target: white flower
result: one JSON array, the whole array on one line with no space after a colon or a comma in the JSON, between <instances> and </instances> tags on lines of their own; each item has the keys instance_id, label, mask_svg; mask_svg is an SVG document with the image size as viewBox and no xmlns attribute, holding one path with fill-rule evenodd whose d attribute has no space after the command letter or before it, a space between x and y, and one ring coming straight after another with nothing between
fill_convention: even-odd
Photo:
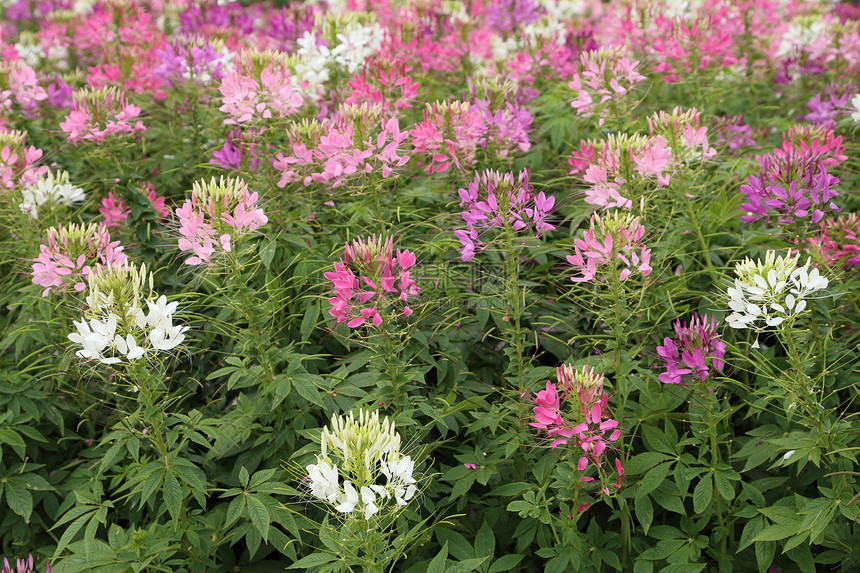
<instances>
[{"instance_id":1,"label":"white flower","mask_svg":"<svg viewBox=\"0 0 860 573\"><path fill-rule=\"evenodd\" d=\"M364 516L365 520L369 519L379 511L378 507L374 504L376 497L372 489L364 485L361 489L361 499L364 506Z\"/></svg>"},{"instance_id":2,"label":"white flower","mask_svg":"<svg viewBox=\"0 0 860 573\"><path fill-rule=\"evenodd\" d=\"M859 93L853 97L851 101L853 108L851 116L854 122L860 124L860 93Z\"/></svg>"},{"instance_id":3,"label":"white flower","mask_svg":"<svg viewBox=\"0 0 860 573\"><path fill-rule=\"evenodd\" d=\"M791 450L787 452L783 455L784 460L788 460L796 451L795 450Z\"/></svg>"},{"instance_id":4,"label":"white flower","mask_svg":"<svg viewBox=\"0 0 860 573\"><path fill-rule=\"evenodd\" d=\"M340 496L338 500L339 504L336 508L338 512L347 513L351 513L355 508L359 500L358 493L350 481L344 481L344 491Z\"/></svg>"},{"instance_id":5,"label":"white flower","mask_svg":"<svg viewBox=\"0 0 860 573\"><path fill-rule=\"evenodd\" d=\"M184 341L185 337L184 333L189 327L173 326L167 329L156 328L149 332L149 341L153 348L157 350L168 351L173 349Z\"/></svg>"},{"instance_id":6,"label":"white flower","mask_svg":"<svg viewBox=\"0 0 860 573\"><path fill-rule=\"evenodd\" d=\"M168 304L166 296L163 295L158 298L156 302L148 301L149 313L146 318L146 325L154 329L169 330L173 328L172 321L173 316L178 306L178 300Z\"/></svg>"},{"instance_id":7,"label":"white flower","mask_svg":"<svg viewBox=\"0 0 860 573\"><path fill-rule=\"evenodd\" d=\"M82 189L69 183L69 174L61 170L55 174L50 171L33 185L27 187L22 190L22 202L20 206L21 210L28 213L34 218L38 218L38 211L41 206L47 203L61 204L70 206L85 199L85 194Z\"/></svg>"},{"instance_id":8,"label":"white flower","mask_svg":"<svg viewBox=\"0 0 860 573\"><path fill-rule=\"evenodd\" d=\"M307 466L308 475L311 481L310 487L312 495L333 504L338 502L340 494L340 490L338 482L339 477L337 468L331 465L324 460L318 460L318 463Z\"/></svg>"}]
</instances>

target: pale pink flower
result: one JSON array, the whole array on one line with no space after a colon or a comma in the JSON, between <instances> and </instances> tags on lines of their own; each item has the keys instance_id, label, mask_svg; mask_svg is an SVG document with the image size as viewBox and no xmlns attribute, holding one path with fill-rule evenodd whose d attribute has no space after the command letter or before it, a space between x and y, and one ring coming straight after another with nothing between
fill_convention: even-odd
<instances>
[{"instance_id":1,"label":"pale pink flower","mask_svg":"<svg viewBox=\"0 0 860 573\"><path fill-rule=\"evenodd\" d=\"M575 253L566 257L567 262L576 268L582 275L570 278L574 282L595 282L616 277L623 282L634 272L639 272L646 278L652 271L650 264L651 250L645 246L642 240L645 232L644 226L639 223L639 219L628 214L622 215L615 212L609 215L600 216L596 214L592 216L590 229L584 233L583 238L574 240Z\"/></svg>"},{"instance_id":2,"label":"pale pink flower","mask_svg":"<svg viewBox=\"0 0 860 573\"><path fill-rule=\"evenodd\" d=\"M302 94L298 91L297 80L292 77L286 62L286 54L275 52L258 52L246 51L237 56L235 69L223 78L220 88L223 106L219 109L229 117L223 121L227 125L236 125L252 121L284 118L297 113L303 102Z\"/></svg>"},{"instance_id":3,"label":"pale pink flower","mask_svg":"<svg viewBox=\"0 0 860 573\"><path fill-rule=\"evenodd\" d=\"M43 296L47 296L53 288L61 289L71 286L78 292L85 290L87 278L95 268L110 266L121 266L128 260L119 241L111 241L107 227L102 224L83 225L71 224L65 227L50 228L47 233L47 243L40 246L40 255L33 261L32 268L33 282L44 287Z\"/></svg>"},{"instance_id":4,"label":"pale pink flower","mask_svg":"<svg viewBox=\"0 0 860 573\"><path fill-rule=\"evenodd\" d=\"M59 126L68 136L68 140L75 144L81 141L89 141L99 144L110 136L138 133L146 130L143 122L137 119L141 112L140 108L128 102L124 94L114 87L108 87L95 91L85 89L74 93L74 106L65 120Z\"/></svg>"},{"instance_id":5,"label":"pale pink flower","mask_svg":"<svg viewBox=\"0 0 860 573\"><path fill-rule=\"evenodd\" d=\"M257 192L250 192L244 180L220 177L219 179L212 178L209 182L199 181L193 184L191 199L187 201L175 212L180 224L178 248L183 251L189 251L193 253L184 263L191 265L209 264L216 253L231 253L234 242L266 224L268 220L262 208L256 206L259 196Z\"/></svg>"},{"instance_id":6,"label":"pale pink flower","mask_svg":"<svg viewBox=\"0 0 860 573\"><path fill-rule=\"evenodd\" d=\"M598 115L598 126L602 126L613 104L617 107L631 89L646 78L637 71L638 61L628 59L624 49L618 48L612 48L586 52L581 55L582 71L575 74L568 86L577 94L571 105L580 117L587 118Z\"/></svg>"},{"instance_id":7,"label":"pale pink flower","mask_svg":"<svg viewBox=\"0 0 860 573\"><path fill-rule=\"evenodd\" d=\"M28 187L35 186L48 172L48 166L38 166L37 161L42 157L43 151L33 146L27 146L25 133L18 131L0 131L0 190L12 191L20 187Z\"/></svg>"}]
</instances>

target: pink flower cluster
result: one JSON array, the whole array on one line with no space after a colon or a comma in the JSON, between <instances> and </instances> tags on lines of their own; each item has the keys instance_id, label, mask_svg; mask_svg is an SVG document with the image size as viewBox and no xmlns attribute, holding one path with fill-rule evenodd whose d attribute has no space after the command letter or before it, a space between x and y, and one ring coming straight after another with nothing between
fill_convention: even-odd
<instances>
[{"instance_id":1,"label":"pink flower cluster","mask_svg":"<svg viewBox=\"0 0 860 573\"><path fill-rule=\"evenodd\" d=\"M339 323L347 323L348 328L356 328L366 325L378 327L384 323L384 317L392 318L399 312L408 317L414 312L408 305L408 297L417 295L419 290L409 270L416 262L416 256L408 250L398 250L394 255L393 238L373 235L370 239L361 238L346 244L344 258L334 264L334 271L324 273L325 278L331 281L335 295L328 300L331 306L329 313ZM402 305L402 310L398 310L398 305Z\"/></svg>"},{"instance_id":2,"label":"pink flower cluster","mask_svg":"<svg viewBox=\"0 0 860 573\"><path fill-rule=\"evenodd\" d=\"M237 125L245 122L287 117L296 113L303 103L303 98L297 87L297 80L291 76L290 70L286 63L286 54L275 52L260 53L248 51L237 56L235 70L223 77L220 88L223 104L219 109L229 117L223 121L227 125Z\"/></svg>"},{"instance_id":3,"label":"pink flower cluster","mask_svg":"<svg viewBox=\"0 0 860 573\"><path fill-rule=\"evenodd\" d=\"M65 120L60 123L60 128L67 134L69 142L76 144L80 141L90 141L99 144L109 136L136 133L147 130L142 121L136 120L141 112L140 108L128 102L125 96L116 87L108 87L95 91L87 89L74 93L74 106Z\"/></svg>"},{"instance_id":4,"label":"pink flower cluster","mask_svg":"<svg viewBox=\"0 0 860 573\"><path fill-rule=\"evenodd\" d=\"M408 132L400 130L399 122L395 117L387 118L381 117L381 107L377 105L358 104L342 106L334 120L319 124L315 122L294 128L290 136L290 151L277 153L272 164L281 173L277 184L280 188L299 180L305 186L312 182L325 183L333 187L341 186L351 179L377 171L386 178L408 162L409 156L401 147L408 137Z\"/></svg>"},{"instance_id":5,"label":"pink flower cluster","mask_svg":"<svg viewBox=\"0 0 860 573\"><path fill-rule=\"evenodd\" d=\"M120 266L126 262L127 258L119 241L111 241L107 227L102 224L83 225L71 224L65 227L50 228L47 233L47 243L40 245L40 255L32 261L32 282L44 287L42 295L46 297L53 288L61 289L71 285L76 291L80 292L86 289L86 281L91 272L101 267Z\"/></svg>"},{"instance_id":6,"label":"pink flower cluster","mask_svg":"<svg viewBox=\"0 0 860 573\"><path fill-rule=\"evenodd\" d=\"M193 184L191 199L187 201L175 212L180 224L178 246L180 250L194 253L184 261L189 265L210 264L212 257L216 252L231 253L233 242L266 224L268 220L262 208L256 206L259 196L257 192L251 193L244 180L222 177L218 179L212 178L209 182L199 181Z\"/></svg>"},{"instance_id":7,"label":"pink flower cluster","mask_svg":"<svg viewBox=\"0 0 860 573\"><path fill-rule=\"evenodd\" d=\"M657 352L664 363L666 370L657 377L661 382L669 384L684 384L686 380L692 383L699 381L704 382L712 371L723 371L726 345L721 339L714 319L694 314L688 325L679 319L673 324L676 335L675 339L666 337L662 346L657 347Z\"/></svg>"},{"instance_id":8,"label":"pink flower cluster","mask_svg":"<svg viewBox=\"0 0 860 573\"><path fill-rule=\"evenodd\" d=\"M109 192L107 197L101 200L102 205L99 209L99 213L104 217L104 222L107 227L117 227L124 226L131 211L124 201L119 196L115 196L113 192Z\"/></svg>"},{"instance_id":9,"label":"pink flower cluster","mask_svg":"<svg viewBox=\"0 0 860 573\"><path fill-rule=\"evenodd\" d=\"M604 377L588 366L576 371L572 365L566 364L557 369L556 382L547 381L545 389L534 394L534 420L528 425L546 432L548 437L552 438L551 448L569 444L579 446L583 452L577 463L577 469L583 472L591 462L596 466L603 482L605 471L602 466L602 457L609 443L617 441L621 435L618 422L611 417L608 407L608 394L603 391ZM612 486L619 487L623 473L620 461L617 457L614 464L619 480ZM595 478L585 477L580 481L591 482ZM609 489L604 485L603 492L609 494Z\"/></svg>"},{"instance_id":10,"label":"pink flower cluster","mask_svg":"<svg viewBox=\"0 0 860 573\"><path fill-rule=\"evenodd\" d=\"M36 109L39 103L47 99L48 95L45 89L41 86L33 68L18 60L19 61L6 61L0 62L0 114L4 114L12 109L14 101L18 108L26 113Z\"/></svg>"},{"instance_id":11,"label":"pink flower cluster","mask_svg":"<svg viewBox=\"0 0 860 573\"><path fill-rule=\"evenodd\" d=\"M571 105L579 116L588 119L596 114L598 118L598 126L602 126L613 105L617 106L635 85L647 79L637 71L638 61L629 59L624 48L613 48L586 52L581 55L583 71L575 74L568 86L577 94Z\"/></svg>"},{"instance_id":12,"label":"pink flower cluster","mask_svg":"<svg viewBox=\"0 0 860 573\"><path fill-rule=\"evenodd\" d=\"M574 282L595 282L599 280L613 279L618 271L618 280L625 281L633 272L639 272L646 278L652 271L650 264L651 250L644 245L642 240L646 229L640 224L639 219L628 214L622 215L616 212L609 215L600 216L596 214L592 216L590 229L584 233L583 239L574 239L575 254L566 256L567 262L581 272L581 276L575 276L570 279Z\"/></svg>"},{"instance_id":13,"label":"pink flower cluster","mask_svg":"<svg viewBox=\"0 0 860 573\"><path fill-rule=\"evenodd\" d=\"M836 135L831 127L820 125L796 125L790 127L787 133L783 135L783 147L773 152L777 154L789 154L793 152L804 155L817 155L822 167L831 167L849 159L845 154L845 148L842 144L843 137Z\"/></svg>"},{"instance_id":14,"label":"pink flower cluster","mask_svg":"<svg viewBox=\"0 0 860 573\"><path fill-rule=\"evenodd\" d=\"M650 133L652 137L656 136L661 137L665 140L675 160L687 164L697 161L707 160L717 154L716 150L710 147L707 136L707 127L700 124L700 112L694 108L684 111L676 107L670 112L660 111L647 118Z\"/></svg>"},{"instance_id":15,"label":"pink flower cluster","mask_svg":"<svg viewBox=\"0 0 860 573\"><path fill-rule=\"evenodd\" d=\"M3 565L0 573L37 573L35 567L33 556L30 554L27 560L21 559L15 559L15 568L13 569L11 564L5 556L3 559ZM52 573L51 563L47 561L45 573Z\"/></svg>"},{"instance_id":16,"label":"pink flower cluster","mask_svg":"<svg viewBox=\"0 0 860 573\"><path fill-rule=\"evenodd\" d=\"M820 235L816 237L807 238L808 250L820 256L828 266L842 265L847 266L860 265L860 214L853 213L839 218L828 218L820 222Z\"/></svg>"},{"instance_id":17,"label":"pink flower cluster","mask_svg":"<svg viewBox=\"0 0 860 573\"><path fill-rule=\"evenodd\" d=\"M553 212L556 197L547 195L542 191L535 196L533 188L529 184L528 171L522 170L516 179L513 172L501 173L491 170L486 170L482 173L476 173L475 179L469 184L468 189L459 189L461 204L465 209L461 214L467 226L465 230L456 230L455 234L463 246L460 250L462 261L468 261L495 239L487 234L490 229L502 229L508 224L513 231L521 232L532 226L537 237L556 228L545 220Z\"/></svg>"},{"instance_id":18,"label":"pink flower cluster","mask_svg":"<svg viewBox=\"0 0 860 573\"><path fill-rule=\"evenodd\" d=\"M591 185L586 191L585 202L608 209L614 207L628 209L632 208L632 199L622 194L622 190L629 195L631 191L638 188L643 190L651 184L661 187L668 185L675 166L671 151L665 138L661 136L646 137L645 136L622 134L610 134L606 140L595 145L590 151L597 154L594 162L586 168L583 177L584 181Z\"/></svg>"},{"instance_id":19,"label":"pink flower cluster","mask_svg":"<svg viewBox=\"0 0 860 573\"><path fill-rule=\"evenodd\" d=\"M368 103L381 105L384 112L389 112L392 107L397 111L413 107L411 103L418 95L419 84L413 82L409 73L413 66L404 63L401 58L390 59L370 58L362 69L347 85L352 89L344 102L348 104Z\"/></svg>"},{"instance_id":20,"label":"pink flower cluster","mask_svg":"<svg viewBox=\"0 0 860 573\"><path fill-rule=\"evenodd\" d=\"M838 178L827 173L819 155L811 151L806 152L778 150L759 159L762 170L759 174L750 176L747 184L739 188L746 195L747 201L741 208L749 214L741 216L741 220L749 222L763 219L784 224L790 224L810 217L811 222L818 223L824 216L826 211L839 211L838 206L830 200L839 194L833 187L840 182Z\"/></svg>"},{"instance_id":21,"label":"pink flower cluster","mask_svg":"<svg viewBox=\"0 0 860 573\"><path fill-rule=\"evenodd\" d=\"M451 167L462 172L475 164L475 152L486 129L482 112L466 102L459 101L447 102L438 101L426 106L422 120L410 132L415 153L426 155L423 163L428 174L447 171Z\"/></svg>"},{"instance_id":22,"label":"pink flower cluster","mask_svg":"<svg viewBox=\"0 0 860 573\"><path fill-rule=\"evenodd\" d=\"M26 135L19 131L4 131L0 128L0 190L12 191L19 187L34 186L48 171L48 166L37 166L36 162L42 157L43 151L35 147L26 145Z\"/></svg>"}]
</instances>

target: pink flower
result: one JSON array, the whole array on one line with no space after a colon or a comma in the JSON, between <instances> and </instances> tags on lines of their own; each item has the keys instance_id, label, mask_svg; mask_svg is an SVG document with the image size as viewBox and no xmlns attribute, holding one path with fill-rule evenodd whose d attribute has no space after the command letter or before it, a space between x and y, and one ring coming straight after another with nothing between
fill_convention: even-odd
<instances>
[{"instance_id":1,"label":"pink flower","mask_svg":"<svg viewBox=\"0 0 860 573\"><path fill-rule=\"evenodd\" d=\"M117 88L109 87L94 91L86 89L74 93L74 106L65 120L59 126L68 136L69 141L76 145L79 141L90 141L99 144L110 136L137 133L147 130L140 120L134 121L141 113L140 108L129 103L124 95Z\"/></svg>"},{"instance_id":2,"label":"pink flower","mask_svg":"<svg viewBox=\"0 0 860 573\"><path fill-rule=\"evenodd\" d=\"M485 134L486 129L481 112L466 102L459 101L447 102L438 101L426 106L422 120L410 132L415 152L425 156L425 171L429 174L447 171L451 166L460 171L470 168L475 163L475 154L480 138Z\"/></svg>"},{"instance_id":3,"label":"pink flower","mask_svg":"<svg viewBox=\"0 0 860 573\"><path fill-rule=\"evenodd\" d=\"M623 49L613 48L586 52L581 55L583 71L575 74L568 86L577 94L571 105L580 117L587 118L598 115L598 127L603 125L612 105L622 101L631 88L646 78L637 72L638 61L628 59Z\"/></svg>"},{"instance_id":4,"label":"pink flower","mask_svg":"<svg viewBox=\"0 0 860 573\"><path fill-rule=\"evenodd\" d=\"M41 149L26 145L26 135L19 131L0 131L0 191L4 190L11 191L21 187L35 186L38 182L48 171L48 166L36 166L37 161L41 158L43 153Z\"/></svg>"},{"instance_id":5,"label":"pink flower","mask_svg":"<svg viewBox=\"0 0 860 573\"><path fill-rule=\"evenodd\" d=\"M359 239L346 244L343 258L334 264L334 271L323 274L331 283L335 295L327 300L330 305L329 314L339 323L347 323L348 328L356 328L370 324L374 327L382 326L384 320L383 315L392 316L400 308L404 316L410 316L414 311L407 305L409 298L418 294L419 289L412 278L409 269L415 264L416 258L412 252L397 250L394 254L393 239L374 235L368 239Z\"/></svg>"},{"instance_id":6,"label":"pink flower","mask_svg":"<svg viewBox=\"0 0 860 573\"><path fill-rule=\"evenodd\" d=\"M102 267L113 266L122 266L128 260L119 241L111 242L109 232L104 224L90 224L86 226L73 224L51 228L47 231L47 243L40 246L40 255L33 261L32 268L33 282L44 287L43 296L47 296L53 288L61 289L72 286L78 293L86 289L86 280L90 273Z\"/></svg>"},{"instance_id":7,"label":"pink flower","mask_svg":"<svg viewBox=\"0 0 860 573\"><path fill-rule=\"evenodd\" d=\"M193 184L191 199L187 201L175 212L180 223L178 248L183 251L190 251L194 254L184 261L190 265L208 264L216 253L232 253L232 242L245 236L266 224L268 220L262 208L257 207L258 193L249 191L247 185L243 180L222 177L217 180L213 177L209 182L199 181Z\"/></svg>"},{"instance_id":8,"label":"pink flower","mask_svg":"<svg viewBox=\"0 0 860 573\"><path fill-rule=\"evenodd\" d=\"M223 121L227 125L237 125L242 123L287 117L296 113L304 102L302 96L286 62L286 54L278 53L260 53L247 51L237 56L235 70L224 77L220 87L223 105L219 109L229 117Z\"/></svg>"},{"instance_id":9,"label":"pink flower","mask_svg":"<svg viewBox=\"0 0 860 573\"><path fill-rule=\"evenodd\" d=\"M650 257L651 251L642 242L645 231L638 218L630 215L621 215L616 212L607 216L592 215L590 229L584 233L583 238L574 240L575 253L566 257L567 262L578 269L582 275L572 277L572 282L596 282L617 276L618 280L624 281L634 272L640 272L644 278L651 274Z\"/></svg>"},{"instance_id":10,"label":"pink flower","mask_svg":"<svg viewBox=\"0 0 860 573\"><path fill-rule=\"evenodd\" d=\"M126 206L125 202L117 196L116 198L113 193L109 191L108 197L102 200L102 206L98 211L104 218L106 227L118 227L124 225L130 212L130 208Z\"/></svg>"}]
</instances>

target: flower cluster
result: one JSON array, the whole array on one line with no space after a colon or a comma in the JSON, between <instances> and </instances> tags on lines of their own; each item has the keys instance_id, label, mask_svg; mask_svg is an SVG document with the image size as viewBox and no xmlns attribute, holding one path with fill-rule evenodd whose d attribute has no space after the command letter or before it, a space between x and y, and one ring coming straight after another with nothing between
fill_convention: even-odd
<instances>
[{"instance_id":1,"label":"flower cluster","mask_svg":"<svg viewBox=\"0 0 860 573\"><path fill-rule=\"evenodd\" d=\"M382 107L377 104L344 104L339 110L335 119L322 124L311 122L295 126L290 134L290 150L276 154L273 166L281 173L277 186L283 187L292 182L301 181L305 186L312 182L325 183L333 187L341 186L350 179L377 171L385 178L391 176L395 169L404 166L410 158L401 148L410 133L400 130L398 118L386 118L382 116Z\"/></svg>"},{"instance_id":2,"label":"flower cluster","mask_svg":"<svg viewBox=\"0 0 860 573\"><path fill-rule=\"evenodd\" d=\"M25 188L35 186L38 182L48 171L48 166L37 166L36 162L42 157L43 151L33 146L26 147L26 135L19 131L4 131L0 128L0 190L12 191L20 186Z\"/></svg>"},{"instance_id":3,"label":"flower cluster","mask_svg":"<svg viewBox=\"0 0 860 573\"><path fill-rule=\"evenodd\" d=\"M604 376L587 366L577 371L570 363L557 368L555 383L547 381L545 389L534 394L534 420L529 425L544 431L552 439L551 448L569 444L581 447L583 453L577 462L577 469L582 472L593 462L603 482L606 474L601 461L609 443L617 441L621 435L618 422L611 417L608 407L608 394L604 392ZM618 488L624 471L617 457L614 464L619 480L611 485ZM585 477L580 481L589 482L595 478ZM603 493L609 493L608 487L604 484Z\"/></svg>"},{"instance_id":4,"label":"flower cluster","mask_svg":"<svg viewBox=\"0 0 860 573\"><path fill-rule=\"evenodd\" d=\"M738 329L750 328L757 333L764 331L768 327L774 327L801 314L807 307L807 297L828 287L828 279L820 275L818 268L810 268L810 260L804 266L798 266L800 254L779 256L773 251L768 251L764 261L747 259L736 266L734 286L727 289L728 304L732 312L725 320L732 327Z\"/></svg>"},{"instance_id":5,"label":"flower cluster","mask_svg":"<svg viewBox=\"0 0 860 573\"><path fill-rule=\"evenodd\" d=\"M331 305L329 312L338 324L346 322L349 328L355 328L368 324L378 327L383 323L383 315L393 315L397 305L403 304L402 313L409 317L413 311L408 305L408 297L417 295L419 290L409 271L417 259L411 251L398 249L395 257L392 238L374 235L368 239L360 238L346 244L343 258L334 264L334 271L325 273L325 278L331 281L335 295L328 300Z\"/></svg>"},{"instance_id":6,"label":"flower cluster","mask_svg":"<svg viewBox=\"0 0 860 573\"><path fill-rule=\"evenodd\" d=\"M52 172L48 171L34 183L22 188L22 200L20 206L21 210L27 213L33 218L38 218L39 209L46 205L61 205L70 206L85 199L85 194L83 190L69 182L69 174L64 171Z\"/></svg>"},{"instance_id":7,"label":"flower cluster","mask_svg":"<svg viewBox=\"0 0 860 573\"><path fill-rule=\"evenodd\" d=\"M139 268L129 263L119 266L107 267L89 275L89 293L86 299L89 308L80 321L73 321L76 331L69 334L68 339L77 347L76 356L86 360L96 360L103 364L116 364L150 357L159 352L170 352L184 341L188 327L172 324L179 302L168 303L164 295L155 299L152 295L145 300L148 312L143 311L144 292L148 287L151 292L152 277L143 265Z\"/></svg>"},{"instance_id":8,"label":"flower cluster","mask_svg":"<svg viewBox=\"0 0 860 573\"><path fill-rule=\"evenodd\" d=\"M585 52L581 56L581 62L584 69L581 73L576 73L568 87L576 93L576 97L571 103L577 114L585 119L598 115L598 125L602 126L612 106L617 106L634 86L646 78L637 71L639 61L628 59L625 49L611 48Z\"/></svg>"},{"instance_id":9,"label":"flower cluster","mask_svg":"<svg viewBox=\"0 0 860 573\"><path fill-rule=\"evenodd\" d=\"M387 417L380 421L378 412L371 413L361 410L357 420L351 412L348 416L333 416L330 426L323 428L321 439L321 453L317 457L317 463L306 466L308 477L308 488L314 497L331 505L335 510L348 516L368 520L381 512L395 513L412 499L417 492L414 460L400 451L401 437Z\"/></svg>"},{"instance_id":10,"label":"flower cluster","mask_svg":"<svg viewBox=\"0 0 860 573\"><path fill-rule=\"evenodd\" d=\"M39 102L46 100L48 95L45 89L40 85L36 74L32 67L20 61L6 61L0 62L0 114L11 109L13 100L17 105L18 109L27 112L33 110L38 107Z\"/></svg>"},{"instance_id":11,"label":"flower cluster","mask_svg":"<svg viewBox=\"0 0 860 573\"><path fill-rule=\"evenodd\" d=\"M217 179L213 178L208 182L202 180L193 183L191 198L175 211L180 224L178 248L183 251L190 251L194 254L187 258L185 263L191 265L209 264L215 252L230 253L233 242L266 224L268 220L262 208L257 206L258 193L249 191L246 183L242 179L222 178Z\"/></svg>"},{"instance_id":12,"label":"flower cluster","mask_svg":"<svg viewBox=\"0 0 860 573\"><path fill-rule=\"evenodd\" d=\"M659 357L664 361L666 370L657 377L661 382L669 384L684 384L686 380L705 382L712 370L722 372L726 346L716 329L716 320L694 314L688 325L679 319L673 324L676 336L675 338L664 337L663 345L656 348ZM690 375L685 380L685 375Z\"/></svg>"},{"instance_id":13,"label":"flower cluster","mask_svg":"<svg viewBox=\"0 0 860 573\"><path fill-rule=\"evenodd\" d=\"M490 169L480 173L476 173L475 179L470 183L467 189L459 189L461 205L464 209L461 214L468 228L454 231L463 246L460 250L462 261L468 261L496 239L488 235L489 230L508 227L513 231L521 232L532 226L537 237L556 228L545 219L553 212L556 197L548 196L542 191L536 195L529 184L528 171L522 170L515 180L514 172L502 173Z\"/></svg>"},{"instance_id":14,"label":"flower cluster","mask_svg":"<svg viewBox=\"0 0 860 573\"><path fill-rule=\"evenodd\" d=\"M141 112L140 108L128 102L125 96L116 87L106 87L95 91L88 89L76 91L74 95L74 106L65 120L60 123L60 128L67 134L69 142L76 144L80 141L89 141L99 144L110 136L142 132L146 130L142 121L136 120Z\"/></svg>"},{"instance_id":15,"label":"flower cluster","mask_svg":"<svg viewBox=\"0 0 860 573\"><path fill-rule=\"evenodd\" d=\"M735 115L731 116L726 115L714 118L715 131L720 136L720 146L732 151L745 147L755 147L756 143L753 135L753 131L752 127L746 124L742 115Z\"/></svg>"},{"instance_id":16,"label":"flower cluster","mask_svg":"<svg viewBox=\"0 0 860 573\"><path fill-rule=\"evenodd\" d=\"M665 140L675 160L685 164L706 160L716 155L716 151L710 147L707 137L707 127L700 125L700 112L695 109L684 111L676 107L670 112L660 111L647 118L649 128L651 136L660 136Z\"/></svg>"},{"instance_id":17,"label":"flower cluster","mask_svg":"<svg viewBox=\"0 0 860 573\"><path fill-rule=\"evenodd\" d=\"M469 103L460 101L446 102L437 101L426 106L422 121L411 130L412 142L416 154L426 154L425 171L429 174L447 171L451 166L460 171L470 168L475 162L475 153L480 140L486 130L482 112L472 107Z\"/></svg>"},{"instance_id":18,"label":"flower cluster","mask_svg":"<svg viewBox=\"0 0 860 573\"><path fill-rule=\"evenodd\" d=\"M286 54L279 52L262 52L246 51L236 57L235 69L224 77L220 87L223 105L219 109L228 116L224 121L224 125L237 125L251 121L287 117L296 113L303 103L303 98L298 88L296 79L291 76Z\"/></svg>"},{"instance_id":19,"label":"flower cluster","mask_svg":"<svg viewBox=\"0 0 860 573\"><path fill-rule=\"evenodd\" d=\"M0 573L36 573L36 571L33 556L29 555L28 559L15 559L15 568L13 569L12 564L4 556L2 569ZM45 573L51 573L52 571L50 562L47 562Z\"/></svg>"},{"instance_id":20,"label":"flower cluster","mask_svg":"<svg viewBox=\"0 0 860 573\"><path fill-rule=\"evenodd\" d=\"M829 167L845 161L849 158L845 154L845 148L842 144L843 137L835 134L832 128L820 125L796 125L790 127L783 137L783 147L773 152L777 154L787 155L794 152L804 156L817 156L822 167Z\"/></svg>"},{"instance_id":21,"label":"flower cluster","mask_svg":"<svg viewBox=\"0 0 860 573\"><path fill-rule=\"evenodd\" d=\"M107 197L101 200L102 207L99 208L99 212L104 218L105 225L109 227L119 227L124 225L131 211L122 198L110 191Z\"/></svg>"},{"instance_id":22,"label":"flower cluster","mask_svg":"<svg viewBox=\"0 0 860 573\"><path fill-rule=\"evenodd\" d=\"M389 112L392 107L397 111L413 107L411 101L417 97L419 84L414 82L409 74L412 67L397 59L393 60L386 60L377 58L368 61L362 69L348 84L351 90L344 103L352 104L364 102L381 105L384 111Z\"/></svg>"},{"instance_id":23,"label":"flower cluster","mask_svg":"<svg viewBox=\"0 0 860 573\"><path fill-rule=\"evenodd\" d=\"M835 128L838 120L852 112L852 116L855 121L860 121L860 96L857 92L857 86L853 84L845 85L832 83L825 86L824 91L815 95L807 104L810 111L803 119L826 127Z\"/></svg>"},{"instance_id":24,"label":"flower cluster","mask_svg":"<svg viewBox=\"0 0 860 573\"><path fill-rule=\"evenodd\" d=\"M112 241L106 226L98 224L78 225L73 223L63 227L50 228L47 232L47 243L40 246L40 255L32 261L32 282L44 287L43 296L47 296L53 288L63 289L71 285L78 293L86 289L86 281L94 269L124 265L128 260L119 241Z\"/></svg>"},{"instance_id":25,"label":"flower cluster","mask_svg":"<svg viewBox=\"0 0 860 573\"><path fill-rule=\"evenodd\" d=\"M827 173L819 155L811 151L803 152L782 150L764 156L760 161L762 169L761 173L749 176L749 183L740 187L741 191L746 195L747 201L741 208L749 214L741 216L742 221L755 221L761 219L774 220L779 223L794 223L809 216L812 223L818 223L828 210L838 211L837 205L830 200L839 194L833 187L839 182L838 178Z\"/></svg>"},{"instance_id":26,"label":"flower cluster","mask_svg":"<svg viewBox=\"0 0 860 573\"><path fill-rule=\"evenodd\" d=\"M595 145L596 157L593 163L586 168L583 177L584 181L591 185L585 192L587 203L607 209L615 207L627 209L632 209L631 191L642 189L653 184L661 188L669 184L671 173L675 166L670 147L662 136L648 137L621 133L609 135L606 140ZM622 189L627 196L622 195Z\"/></svg>"},{"instance_id":27,"label":"flower cluster","mask_svg":"<svg viewBox=\"0 0 860 573\"><path fill-rule=\"evenodd\" d=\"M807 238L810 251L821 257L826 265L833 266L841 264L845 266L860 265L860 214L852 213L839 218L830 218L823 220L819 223L820 231L820 236Z\"/></svg>"},{"instance_id":28,"label":"flower cluster","mask_svg":"<svg viewBox=\"0 0 860 573\"><path fill-rule=\"evenodd\" d=\"M174 41L169 43L156 53L161 63L153 71L153 76L162 80L166 86L179 85L191 82L207 85L214 81L221 80L232 67L233 54L224 47L218 47L199 38L194 38L192 42Z\"/></svg>"},{"instance_id":29,"label":"flower cluster","mask_svg":"<svg viewBox=\"0 0 860 573\"><path fill-rule=\"evenodd\" d=\"M574 240L575 253L566 257L567 262L581 271L581 275L570 278L574 282L588 282L616 278L622 281L628 278L634 272L640 272L645 278L653 271L650 265L651 249L646 247L642 240L646 231L637 218L631 215L615 212L602 216L596 214L592 215L590 229L584 233L583 238Z\"/></svg>"}]
</instances>

